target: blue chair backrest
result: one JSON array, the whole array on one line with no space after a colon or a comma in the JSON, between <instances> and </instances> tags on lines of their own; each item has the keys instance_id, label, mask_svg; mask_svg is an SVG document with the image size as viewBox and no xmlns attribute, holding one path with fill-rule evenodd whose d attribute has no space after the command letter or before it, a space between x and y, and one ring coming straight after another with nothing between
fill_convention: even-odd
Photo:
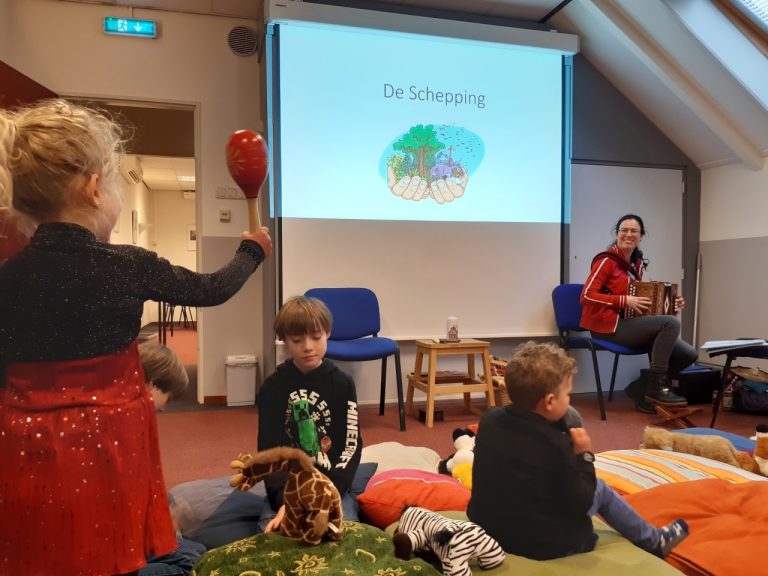
<instances>
[{"instance_id":1,"label":"blue chair backrest","mask_svg":"<svg viewBox=\"0 0 768 576\"><path fill-rule=\"evenodd\" d=\"M305 296L316 298L324 302L329 309L333 317L333 322L330 340L350 340L377 334L380 330L380 316L378 300L374 292L366 288L314 288L305 292Z\"/></svg>"},{"instance_id":2,"label":"blue chair backrest","mask_svg":"<svg viewBox=\"0 0 768 576\"><path fill-rule=\"evenodd\" d=\"M566 331L585 331L580 325L580 321L582 313L582 306L579 298L584 284L565 284L554 287L552 297L556 321L558 328L561 332Z\"/></svg>"}]
</instances>

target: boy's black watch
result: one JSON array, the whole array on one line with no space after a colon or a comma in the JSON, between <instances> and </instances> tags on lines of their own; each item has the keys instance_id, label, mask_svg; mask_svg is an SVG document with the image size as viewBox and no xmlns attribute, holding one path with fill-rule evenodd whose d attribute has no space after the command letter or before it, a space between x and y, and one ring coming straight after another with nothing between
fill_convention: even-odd
<instances>
[{"instance_id":1,"label":"boy's black watch","mask_svg":"<svg viewBox=\"0 0 768 576\"><path fill-rule=\"evenodd\" d=\"M590 463L594 463L595 459L595 454L589 451L585 451L578 454L577 455L577 456L585 461Z\"/></svg>"}]
</instances>

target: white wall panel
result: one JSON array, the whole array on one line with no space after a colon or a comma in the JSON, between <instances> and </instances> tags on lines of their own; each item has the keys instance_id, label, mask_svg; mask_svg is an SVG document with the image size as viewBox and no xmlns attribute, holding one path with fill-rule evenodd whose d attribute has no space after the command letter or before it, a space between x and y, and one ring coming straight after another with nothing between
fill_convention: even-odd
<instances>
[{"instance_id":1,"label":"white wall panel","mask_svg":"<svg viewBox=\"0 0 768 576\"><path fill-rule=\"evenodd\" d=\"M760 171L752 170L740 165L730 165L701 171L701 219L700 242L768 236L768 168L767 164Z\"/></svg>"}]
</instances>

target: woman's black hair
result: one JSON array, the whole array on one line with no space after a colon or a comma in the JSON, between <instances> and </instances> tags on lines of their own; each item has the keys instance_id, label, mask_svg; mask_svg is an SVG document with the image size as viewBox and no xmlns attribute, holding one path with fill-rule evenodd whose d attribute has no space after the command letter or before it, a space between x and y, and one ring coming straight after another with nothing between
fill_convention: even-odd
<instances>
[{"instance_id":1,"label":"woman's black hair","mask_svg":"<svg viewBox=\"0 0 768 576\"><path fill-rule=\"evenodd\" d=\"M643 220L640 216L633 214L626 214L618 219L616 224L613 229L614 233L618 234L618 230L619 230L622 223L627 220L632 219L636 220L640 226L640 231L641 237L645 235L646 232Z\"/></svg>"},{"instance_id":2,"label":"woman's black hair","mask_svg":"<svg viewBox=\"0 0 768 576\"><path fill-rule=\"evenodd\" d=\"M640 232L641 238L645 236L646 230L642 218L635 214L630 213L620 217L613 228L613 232L617 235L621 225L624 221L632 219L637 221L640 227ZM630 256L630 261L633 265L638 261L642 261L642 268L644 269L648 268L649 260L643 257L643 253L640 249L636 247Z\"/></svg>"}]
</instances>

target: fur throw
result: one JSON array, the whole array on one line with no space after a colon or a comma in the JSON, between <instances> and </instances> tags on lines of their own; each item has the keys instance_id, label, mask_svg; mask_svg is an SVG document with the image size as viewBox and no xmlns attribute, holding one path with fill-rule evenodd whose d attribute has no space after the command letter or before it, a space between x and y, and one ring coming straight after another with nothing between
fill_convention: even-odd
<instances>
[{"instance_id":1,"label":"fur throw","mask_svg":"<svg viewBox=\"0 0 768 576\"><path fill-rule=\"evenodd\" d=\"M747 452L736 450L732 443L724 437L713 435L699 435L671 432L665 429L656 427L646 427L643 436L643 447L649 449L658 449L684 453L700 456L725 463L754 473L761 474L760 468L753 457Z\"/></svg>"}]
</instances>

